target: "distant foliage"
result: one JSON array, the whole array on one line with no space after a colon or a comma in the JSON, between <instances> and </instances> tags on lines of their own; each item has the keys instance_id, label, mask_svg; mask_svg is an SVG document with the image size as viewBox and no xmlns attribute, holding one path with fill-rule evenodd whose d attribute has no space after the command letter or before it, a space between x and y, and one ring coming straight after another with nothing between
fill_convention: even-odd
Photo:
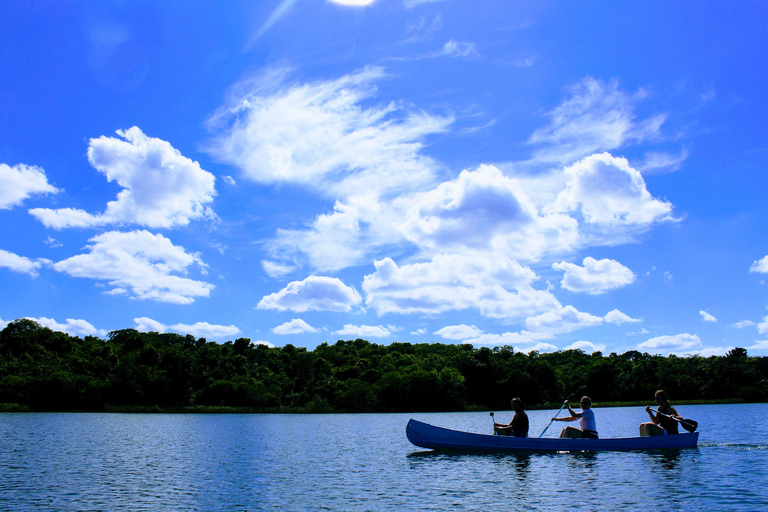
<instances>
[{"instance_id":1,"label":"distant foliage","mask_svg":"<svg viewBox=\"0 0 768 512\"><path fill-rule=\"evenodd\" d=\"M589 355L577 350L546 354L514 352L510 347L476 349L470 345L392 343L382 346L360 339L320 345L313 351L288 345L272 349L243 338L221 344L172 333L142 333L132 329L112 331L106 340L91 336L80 338L53 331L25 318L10 323L0 333L0 403L26 407L32 410L108 410L112 407L158 407L164 409L196 407L244 407L259 411L387 412L406 411L460 411L468 408L507 409L510 397L519 396L528 404L556 403L589 394L595 402L650 401L656 389L665 389L674 400L715 399L739 399L764 402L768 397L768 357L751 357L740 347L721 357L661 357L633 351L605 356L598 352Z\"/></svg>"}]
</instances>

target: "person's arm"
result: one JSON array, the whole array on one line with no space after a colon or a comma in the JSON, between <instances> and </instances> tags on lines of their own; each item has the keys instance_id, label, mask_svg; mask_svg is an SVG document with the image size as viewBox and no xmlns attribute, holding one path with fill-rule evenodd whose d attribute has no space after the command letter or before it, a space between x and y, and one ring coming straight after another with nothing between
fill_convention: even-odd
<instances>
[{"instance_id":1,"label":"person's arm","mask_svg":"<svg viewBox=\"0 0 768 512\"><path fill-rule=\"evenodd\" d=\"M648 413L650 418L654 425L658 425L659 421L658 420L658 415L654 415L652 410L650 406L646 406L646 412Z\"/></svg>"}]
</instances>

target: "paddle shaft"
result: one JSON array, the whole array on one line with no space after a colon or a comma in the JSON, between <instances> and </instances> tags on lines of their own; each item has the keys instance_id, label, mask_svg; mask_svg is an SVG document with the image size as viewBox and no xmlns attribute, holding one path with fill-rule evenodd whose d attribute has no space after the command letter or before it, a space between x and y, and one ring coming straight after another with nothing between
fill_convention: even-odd
<instances>
[{"instance_id":1,"label":"paddle shaft","mask_svg":"<svg viewBox=\"0 0 768 512\"><path fill-rule=\"evenodd\" d=\"M692 420L682 419L673 416L668 414L662 413L656 409L649 409L658 414L674 420L682 424L686 430L692 432L698 427L698 423Z\"/></svg>"},{"instance_id":2,"label":"paddle shaft","mask_svg":"<svg viewBox=\"0 0 768 512\"><path fill-rule=\"evenodd\" d=\"M554 420L559 414L565 406L567 402L565 401L564 400L563 404L556 414L542 432L539 436L539 438L541 438L547 430Z\"/></svg>"}]
</instances>

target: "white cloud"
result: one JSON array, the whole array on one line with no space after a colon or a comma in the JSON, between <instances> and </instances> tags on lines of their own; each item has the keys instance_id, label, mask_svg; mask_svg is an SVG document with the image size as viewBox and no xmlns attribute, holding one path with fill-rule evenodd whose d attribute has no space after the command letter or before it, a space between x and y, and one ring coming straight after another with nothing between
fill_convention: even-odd
<instances>
[{"instance_id":1,"label":"white cloud","mask_svg":"<svg viewBox=\"0 0 768 512\"><path fill-rule=\"evenodd\" d=\"M372 4L377 0L329 0L330 2L346 6L358 7L362 7L367 6Z\"/></svg>"},{"instance_id":2,"label":"white cloud","mask_svg":"<svg viewBox=\"0 0 768 512\"><path fill-rule=\"evenodd\" d=\"M181 334L191 334L196 337L201 337L218 339L235 337L241 333L240 329L233 325L226 326L210 324L207 322L197 322L193 324L184 324L180 323L170 326L170 329Z\"/></svg>"},{"instance_id":3,"label":"white cloud","mask_svg":"<svg viewBox=\"0 0 768 512\"><path fill-rule=\"evenodd\" d=\"M743 321L736 322L733 326L736 328L740 329L746 327L754 326L755 322L748 320L741 320Z\"/></svg>"},{"instance_id":4,"label":"white cloud","mask_svg":"<svg viewBox=\"0 0 768 512\"><path fill-rule=\"evenodd\" d=\"M172 331L184 335L190 334L197 337L218 339L223 342L225 338L230 338L236 336L241 333L240 329L233 325L228 326L211 324L207 322L197 322L194 324L185 324L179 323L171 326L167 326L162 323L147 317L134 318L135 329L141 332L155 332L164 333L168 331Z\"/></svg>"},{"instance_id":5,"label":"white cloud","mask_svg":"<svg viewBox=\"0 0 768 512\"><path fill-rule=\"evenodd\" d=\"M290 321L282 324L272 329L273 334L284 335L306 333L311 333L318 332L318 329L314 328L301 319L293 319Z\"/></svg>"},{"instance_id":6,"label":"white cloud","mask_svg":"<svg viewBox=\"0 0 768 512\"><path fill-rule=\"evenodd\" d=\"M500 255L495 260L494 255L468 253L439 255L429 262L411 264L400 267L390 258L374 262L377 271L364 277L363 289L366 294L366 305L375 309L379 315L390 313L415 313L434 314L452 310L478 308L483 315L490 318L520 319L560 305L550 292L533 289L529 284L535 277L532 271Z\"/></svg>"},{"instance_id":7,"label":"white cloud","mask_svg":"<svg viewBox=\"0 0 768 512\"><path fill-rule=\"evenodd\" d=\"M73 276L107 281L114 293L129 294L136 298L179 304L190 304L198 297L208 297L214 285L173 274L185 274L191 265L197 265L203 269L205 265L197 254L188 254L183 248L173 245L170 240L161 235L154 235L146 231L120 232L105 232L90 239L89 253L74 256L54 264L53 269Z\"/></svg>"},{"instance_id":8,"label":"white cloud","mask_svg":"<svg viewBox=\"0 0 768 512\"><path fill-rule=\"evenodd\" d=\"M628 268L616 261L608 259L597 260L587 256L583 261L583 267L568 262L554 263L551 268L558 270L563 270L565 274L561 283L564 289L574 292L584 292L590 294L599 294L631 284L635 279L635 274Z\"/></svg>"},{"instance_id":9,"label":"white cloud","mask_svg":"<svg viewBox=\"0 0 768 512\"><path fill-rule=\"evenodd\" d=\"M183 156L167 142L160 139L148 137L136 126L126 130L116 131L124 140L103 136L97 139L91 139L88 151L88 158L91 165L106 176L109 182L116 181L123 189L114 201L108 202L105 213L93 215L78 209L67 208L54 210L39 208L30 210L31 214L37 218L47 227L57 229L118 224L135 224L148 227L165 228L187 224L192 220L214 216L212 210L206 205L211 202L216 194L214 187L215 177L202 169L199 164Z\"/></svg>"},{"instance_id":10,"label":"white cloud","mask_svg":"<svg viewBox=\"0 0 768 512\"><path fill-rule=\"evenodd\" d=\"M642 343L637 346L639 350L646 352L664 355L671 353L688 353L702 349L702 343L698 335L684 334L668 335L652 338Z\"/></svg>"},{"instance_id":11,"label":"white cloud","mask_svg":"<svg viewBox=\"0 0 768 512\"><path fill-rule=\"evenodd\" d=\"M411 331L410 335L420 336L426 334L426 332L427 332L425 328L420 328L414 331Z\"/></svg>"},{"instance_id":12,"label":"white cloud","mask_svg":"<svg viewBox=\"0 0 768 512\"><path fill-rule=\"evenodd\" d=\"M147 317L140 317L135 319L134 317L135 329L141 332L154 332L163 333L167 331L168 327L160 322L159 322Z\"/></svg>"},{"instance_id":13,"label":"white cloud","mask_svg":"<svg viewBox=\"0 0 768 512\"><path fill-rule=\"evenodd\" d=\"M768 335L768 316L764 317L762 322L757 325L758 332L763 335Z\"/></svg>"},{"instance_id":14,"label":"white cloud","mask_svg":"<svg viewBox=\"0 0 768 512\"><path fill-rule=\"evenodd\" d=\"M525 350L520 351L528 353L535 351L539 353L548 353L555 352L559 349L555 345L548 343L539 343Z\"/></svg>"},{"instance_id":15,"label":"white cloud","mask_svg":"<svg viewBox=\"0 0 768 512\"><path fill-rule=\"evenodd\" d=\"M614 157L607 153L591 155L565 169L566 183L565 189L560 192L555 201L544 211L562 213L577 212L583 216L585 228L604 234L631 232L646 229L655 222L674 220L671 216L672 208L670 203L654 199L648 191L644 180L639 172L631 167L626 159Z\"/></svg>"},{"instance_id":16,"label":"white cloud","mask_svg":"<svg viewBox=\"0 0 768 512\"><path fill-rule=\"evenodd\" d=\"M579 311L571 305L554 309L537 316L528 318L524 321L527 327L534 330L555 333L559 333L570 332L577 329L599 325L604 322L603 318Z\"/></svg>"},{"instance_id":17,"label":"white cloud","mask_svg":"<svg viewBox=\"0 0 768 512\"><path fill-rule=\"evenodd\" d=\"M271 309L279 311L291 310L295 312L320 311L348 312L362 301L360 294L353 288L346 285L338 278L318 276L310 276L304 280L291 282L282 290L264 297L257 305L257 309Z\"/></svg>"},{"instance_id":18,"label":"white cloud","mask_svg":"<svg viewBox=\"0 0 768 512\"><path fill-rule=\"evenodd\" d=\"M0 209L8 209L21 204L24 200L33 195L42 194L54 194L60 192L57 188L49 184L42 168L20 164L10 167L9 165L0 163Z\"/></svg>"},{"instance_id":19,"label":"white cloud","mask_svg":"<svg viewBox=\"0 0 768 512\"><path fill-rule=\"evenodd\" d=\"M333 272L374 260L375 271L363 278L365 305L379 314L433 314L476 308L483 316L511 323L528 319L527 329L563 332L604 322L621 323L637 321L619 312L607 314L605 319L562 307L550 289L535 289L538 277L531 267L546 258L564 258L586 248L630 242L658 222L672 221L672 205L651 196L641 174L624 159L594 152L660 138L661 115L645 121L637 120L633 110L645 94L627 95L615 83L605 84L587 78L551 115L552 123L530 138L538 147L532 160L500 166L482 165L438 184L444 170L422 154L425 137L447 130L454 119L407 111L399 104L370 107L377 82L386 76L381 68L368 68L337 80L286 86L288 70L273 68L260 77L247 78L232 88L231 98L208 122L215 133L208 151L220 160L237 165L246 177L261 183L294 183L311 186L317 194L337 199L332 212L320 214L303 229L280 230L266 245L269 251L268 274L278 278L307 264L313 272ZM560 262L564 288L600 294L634 282L635 274L616 261L587 259L581 267ZM263 298L258 308L302 311L297 281L284 290ZM575 151L565 156L559 152L564 142ZM538 164L538 173L519 172ZM411 179L403 182L401 172Z\"/></svg>"},{"instance_id":20,"label":"white cloud","mask_svg":"<svg viewBox=\"0 0 768 512\"><path fill-rule=\"evenodd\" d=\"M531 145L545 146L536 152L533 161L541 163L566 165L593 153L621 148L630 144L651 140L658 140L661 136L661 126L666 119L666 115L658 115L638 122L634 112L637 104L647 96L642 89L632 96L619 89L618 81L604 82L591 78L586 78L566 89L568 97L562 104L549 113L550 121L549 125L534 132L528 140Z\"/></svg>"},{"instance_id":21,"label":"white cloud","mask_svg":"<svg viewBox=\"0 0 768 512\"><path fill-rule=\"evenodd\" d=\"M0 330L4 329L10 322L11 321L5 321L0 318Z\"/></svg>"},{"instance_id":22,"label":"white cloud","mask_svg":"<svg viewBox=\"0 0 768 512\"><path fill-rule=\"evenodd\" d=\"M475 338L481 335L482 331L475 326L469 326L462 324L460 325L446 326L433 333L447 339L456 340L471 338Z\"/></svg>"},{"instance_id":23,"label":"white cloud","mask_svg":"<svg viewBox=\"0 0 768 512\"><path fill-rule=\"evenodd\" d=\"M441 54L445 56L458 57L464 57L477 55L477 52L473 43L464 43L455 41L452 39L443 45Z\"/></svg>"},{"instance_id":24,"label":"white cloud","mask_svg":"<svg viewBox=\"0 0 768 512\"><path fill-rule=\"evenodd\" d=\"M717 322L717 318L710 314L705 311L702 310L698 312L701 316L703 321L710 322Z\"/></svg>"},{"instance_id":25,"label":"white cloud","mask_svg":"<svg viewBox=\"0 0 768 512\"><path fill-rule=\"evenodd\" d=\"M53 319L44 317L36 318L28 317L28 319L36 322L42 326L49 328L55 331L64 332L73 336L100 336L102 337L107 335L107 331L97 329L90 323L82 319L66 319L66 323L62 324L57 322Z\"/></svg>"},{"instance_id":26,"label":"white cloud","mask_svg":"<svg viewBox=\"0 0 768 512\"><path fill-rule=\"evenodd\" d=\"M266 274L270 277L275 278L279 278L284 276L292 272L296 268L291 265L286 264L278 262L267 260L262 260L262 266Z\"/></svg>"},{"instance_id":27,"label":"white cloud","mask_svg":"<svg viewBox=\"0 0 768 512\"><path fill-rule=\"evenodd\" d=\"M681 168L683 163L688 156L688 150L682 150L678 156L663 152L646 152L644 162L637 165L637 169L644 175L653 175L664 174L674 172Z\"/></svg>"},{"instance_id":28,"label":"white cloud","mask_svg":"<svg viewBox=\"0 0 768 512\"><path fill-rule=\"evenodd\" d=\"M20 256L14 253L0 249L0 268L7 268L15 272L27 274L34 277L38 275L38 270L44 266L51 263L48 259L39 258L34 260L26 257Z\"/></svg>"},{"instance_id":29,"label":"white cloud","mask_svg":"<svg viewBox=\"0 0 768 512\"><path fill-rule=\"evenodd\" d=\"M642 320L633 318L625 314L617 309L614 309L605 315L604 319L606 323L612 323L618 325L625 323L632 323L639 322Z\"/></svg>"},{"instance_id":30,"label":"white cloud","mask_svg":"<svg viewBox=\"0 0 768 512\"><path fill-rule=\"evenodd\" d=\"M374 326L362 325L358 326L349 324L345 324L343 328L337 331L334 331L332 334L344 336L353 336L357 338L370 338L374 337L378 338L389 337L392 333L390 328L379 326Z\"/></svg>"},{"instance_id":31,"label":"white cloud","mask_svg":"<svg viewBox=\"0 0 768 512\"><path fill-rule=\"evenodd\" d=\"M719 356L724 356L735 347L729 346L724 347L720 346L718 347L710 347L704 348L698 351L691 352L692 356L694 354L698 355L702 357Z\"/></svg>"},{"instance_id":32,"label":"white cloud","mask_svg":"<svg viewBox=\"0 0 768 512\"><path fill-rule=\"evenodd\" d=\"M606 350L606 345L602 344L597 344L587 341L577 341L566 347L562 350L580 350L587 354L591 354L595 352L602 352Z\"/></svg>"},{"instance_id":33,"label":"white cloud","mask_svg":"<svg viewBox=\"0 0 768 512\"><path fill-rule=\"evenodd\" d=\"M374 81L385 76L381 68L371 67L336 80L299 85L285 84L286 70L272 69L260 77L244 79L232 88L229 101L209 119L209 127L217 132L207 150L218 160L238 167L246 178L262 183L293 183L311 186L314 191L336 198L344 198L366 190L376 195L412 190L432 181L434 161L420 154L424 138L432 134L444 132L453 121L453 117L432 116L423 112L406 112L404 106L396 103L363 108L360 103L373 97L376 91Z\"/></svg>"},{"instance_id":34,"label":"white cloud","mask_svg":"<svg viewBox=\"0 0 768 512\"><path fill-rule=\"evenodd\" d=\"M490 346L511 346L516 350L522 351L539 350L534 346L542 346L541 341L553 338L552 334L540 332L536 333L527 331L519 332L508 332L500 334L481 334L476 337L463 340L462 343L466 344Z\"/></svg>"},{"instance_id":35,"label":"white cloud","mask_svg":"<svg viewBox=\"0 0 768 512\"><path fill-rule=\"evenodd\" d=\"M750 268L750 272L768 273L768 256L767 256L758 261L753 262Z\"/></svg>"},{"instance_id":36,"label":"white cloud","mask_svg":"<svg viewBox=\"0 0 768 512\"><path fill-rule=\"evenodd\" d=\"M756 344L747 348L750 350L768 350L768 340L762 340L754 342ZM0 322L0 326L2 326L2 322Z\"/></svg>"}]
</instances>

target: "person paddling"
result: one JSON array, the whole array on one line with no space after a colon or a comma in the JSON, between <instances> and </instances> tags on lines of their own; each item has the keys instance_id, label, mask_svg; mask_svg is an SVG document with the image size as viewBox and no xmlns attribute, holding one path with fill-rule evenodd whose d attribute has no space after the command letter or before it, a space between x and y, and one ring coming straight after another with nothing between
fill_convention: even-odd
<instances>
[{"instance_id":1,"label":"person paddling","mask_svg":"<svg viewBox=\"0 0 768 512\"><path fill-rule=\"evenodd\" d=\"M510 423L506 425L498 423L494 423L494 429L497 435L510 435L516 437L528 437L529 423L527 414L525 411L525 406L520 398L513 398L511 401L511 405L515 413L514 417Z\"/></svg>"},{"instance_id":2,"label":"person paddling","mask_svg":"<svg viewBox=\"0 0 768 512\"><path fill-rule=\"evenodd\" d=\"M644 437L667 434L678 434L678 421L683 419L669 403L667 393L663 390L658 390L655 395L655 400L658 406L658 411L654 411L649 405L645 409L649 416L652 422L641 423L639 427L640 436ZM652 413L657 412L656 416Z\"/></svg>"},{"instance_id":3,"label":"person paddling","mask_svg":"<svg viewBox=\"0 0 768 512\"><path fill-rule=\"evenodd\" d=\"M560 438L583 438L598 439L595 416L591 408L592 403L588 395L581 398L581 404L582 413L576 413L566 401L567 408L571 415L570 417L552 418L552 421L574 421L578 419L580 424L580 428L569 426L564 428L560 434Z\"/></svg>"}]
</instances>

